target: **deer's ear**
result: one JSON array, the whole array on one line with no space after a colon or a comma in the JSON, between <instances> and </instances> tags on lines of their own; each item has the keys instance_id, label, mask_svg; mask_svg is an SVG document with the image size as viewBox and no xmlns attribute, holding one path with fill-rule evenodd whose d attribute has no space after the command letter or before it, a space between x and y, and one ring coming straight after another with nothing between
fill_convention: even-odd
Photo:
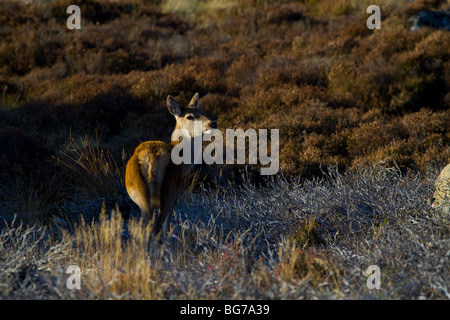
<instances>
[{"instance_id":1,"label":"deer's ear","mask_svg":"<svg viewBox=\"0 0 450 320\"><path fill-rule=\"evenodd\" d=\"M170 113L174 115L179 116L181 115L181 110L178 103L177 102L173 97L169 95L167 98L167 106Z\"/></svg>"},{"instance_id":2,"label":"deer's ear","mask_svg":"<svg viewBox=\"0 0 450 320\"><path fill-rule=\"evenodd\" d=\"M189 104L189 107L195 108L199 108L199 95L200 94L196 93L191 100Z\"/></svg>"}]
</instances>

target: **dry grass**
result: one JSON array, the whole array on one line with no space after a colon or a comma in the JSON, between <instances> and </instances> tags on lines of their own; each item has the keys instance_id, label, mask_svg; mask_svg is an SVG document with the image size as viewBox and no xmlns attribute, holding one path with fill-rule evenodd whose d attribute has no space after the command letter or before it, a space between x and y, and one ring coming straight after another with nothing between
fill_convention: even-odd
<instances>
[{"instance_id":1,"label":"dry grass","mask_svg":"<svg viewBox=\"0 0 450 320\"><path fill-rule=\"evenodd\" d=\"M61 156L55 159L56 163L67 169L66 174L80 189L86 192L93 197L101 197L105 195L114 196L119 196L125 189L123 168L125 167L126 154L122 154L122 165L118 165L110 151L101 149L98 142L98 138L85 137L78 142L73 138L70 138L63 151L61 151Z\"/></svg>"},{"instance_id":2,"label":"dry grass","mask_svg":"<svg viewBox=\"0 0 450 320\"><path fill-rule=\"evenodd\" d=\"M437 169L422 173L412 172L405 176L398 169L379 166L341 174L335 171L326 178L302 182L278 176L265 188L257 187L248 182L232 189L218 187L219 192L204 188L196 194L186 193L178 203L169 234L153 237L149 226L144 226L135 217L127 218L117 208L109 210L103 208L90 223L82 219L70 229L71 222L59 219L49 228L20 226L17 221L4 228L0 235L1 297L6 298L162 299L272 299L325 298L448 299L449 271L446 257L449 249L449 215L430 206ZM381 290L369 290L365 285L367 278L362 271L374 264L382 268ZM81 267L81 290L67 290L65 269L72 264Z\"/></svg>"}]
</instances>

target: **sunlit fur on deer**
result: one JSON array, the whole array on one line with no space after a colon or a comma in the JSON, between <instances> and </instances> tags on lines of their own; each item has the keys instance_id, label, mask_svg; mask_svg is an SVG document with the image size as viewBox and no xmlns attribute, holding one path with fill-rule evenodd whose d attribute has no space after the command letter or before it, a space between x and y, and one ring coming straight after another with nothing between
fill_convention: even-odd
<instances>
[{"instance_id":1,"label":"sunlit fur on deer","mask_svg":"<svg viewBox=\"0 0 450 320\"><path fill-rule=\"evenodd\" d=\"M159 213L155 223L155 232L158 233L163 223L166 231L169 225L170 217L179 195L183 189L184 183L184 179L195 164L192 160L190 164L183 164L175 165L171 159L172 148L179 143L179 140L174 140L168 143L160 141L149 141L141 143L136 149L134 153L127 163L125 176L126 188L130 197L139 207L143 218L145 222L153 221L153 214L159 208ZM175 117L176 121L175 132L178 129L188 134L187 141L193 140L194 136L194 121L201 121L202 125L202 134L209 130L217 128L217 124L199 108L199 96L197 92L193 97L188 106L184 108L180 107L176 100L170 96L167 97L167 106L170 113Z\"/></svg>"}]
</instances>

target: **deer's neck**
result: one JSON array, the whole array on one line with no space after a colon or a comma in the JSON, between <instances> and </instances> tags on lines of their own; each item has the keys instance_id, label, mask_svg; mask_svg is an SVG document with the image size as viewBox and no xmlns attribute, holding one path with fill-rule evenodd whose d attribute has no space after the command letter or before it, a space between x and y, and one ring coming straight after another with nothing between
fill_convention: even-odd
<instances>
[{"instance_id":1,"label":"deer's neck","mask_svg":"<svg viewBox=\"0 0 450 320\"><path fill-rule=\"evenodd\" d=\"M196 154L195 149L195 139L189 136L184 135L181 141L174 138L173 134L170 144L172 148L176 146L183 149L183 156L185 151L191 155L185 157L186 161L184 161L177 166L181 166L182 172L183 177L187 175L194 167L196 158L201 157L201 151L200 155ZM175 131L179 128L177 124ZM202 137L198 138L201 142Z\"/></svg>"}]
</instances>

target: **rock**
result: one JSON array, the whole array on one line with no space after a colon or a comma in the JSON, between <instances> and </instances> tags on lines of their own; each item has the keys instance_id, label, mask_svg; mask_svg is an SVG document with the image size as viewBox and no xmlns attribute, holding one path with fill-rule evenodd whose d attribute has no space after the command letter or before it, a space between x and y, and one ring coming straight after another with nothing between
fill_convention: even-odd
<instances>
[{"instance_id":1,"label":"rock","mask_svg":"<svg viewBox=\"0 0 450 320\"><path fill-rule=\"evenodd\" d=\"M417 13L419 14L410 18L414 25L410 28L414 31L420 29L423 25L428 26L434 28L450 31L450 11L436 11L424 10Z\"/></svg>"},{"instance_id":2,"label":"rock","mask_svg":"<svg viewBox=\"0 0 450 320\"><path fill-rule=\"evenodd\" d=\"M436 189L434 196L434 201L432 205L434 207L442 207L447 214L450 210L450 162L441 172L435 183Z\"/></svg>"}]
</instances>

